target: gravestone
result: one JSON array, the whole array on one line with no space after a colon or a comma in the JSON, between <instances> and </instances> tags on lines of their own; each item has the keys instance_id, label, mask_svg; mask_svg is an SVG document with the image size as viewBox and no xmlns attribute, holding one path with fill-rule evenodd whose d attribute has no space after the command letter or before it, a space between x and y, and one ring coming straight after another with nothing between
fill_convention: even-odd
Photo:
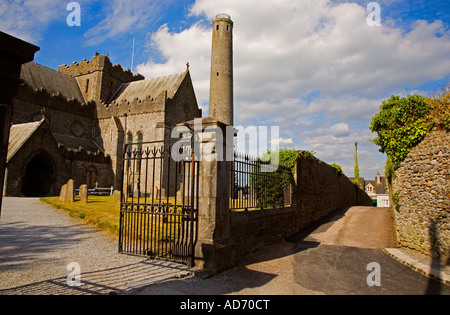
<instances>
[{"instance_id":1,"label":"gravestone","mask_svg":"<svg viewBox=\"0 0 450 315\"><path fill-rule=\"evenodd\" d=\"M79 192L80 202L83 203L88 203L88 189L87 185L81 185L79 188Z\"/></svg>"},{"instance_id":2,"label":"gravestone","mask_svg":"<svg viewBox=\"0 0 450 315\"><path fill-rule=\"evenodd\" d=\"M183 200L183 193L181 189L177 191L176 196L177 202L182 202Z\"/></svg>"},{"instance_id":3,"label":"gravestone","mask_svg":"<svg viewBox=\"0 0 450 315\"><path fill-rule=\"evenodd\" d=\"M116 207L120 207L121 203L121 192L116 190L115 190L113 194L114 198L114 206Z\"/></svg>"},{"instance_id":4,"label":"gravestone","mask_svg":"<svg viewBox=\"0 0 450 315\"><path fill-rule=\"evenodd\" d=\"M67 189L67 184L65 184L61 187L60 196L59 200L62 202L66 202L65 199L66 201Z\"/></svg>"},{"instance_id":5,"label":"gravestone","mask_svg":"<svg viewBox=\"0 0 450 315\"><path fill-rule=\"evenodd\" d=\"M157 186L155 185L152 190L152 198L154 199L158 199L159 197L159 190Z\"/></svg>"},{"instance_id":6,"label":"gravestone","mask_svg":"<svg viewBox=\"0 0 450 315\"><path fill-rule=\"evenodd\" d=\"M65 202L68 203L73 203L75 200L75 190L74 181L75 180L71 179L67 182L66 195Z\"/></svg>"}]
</instances>

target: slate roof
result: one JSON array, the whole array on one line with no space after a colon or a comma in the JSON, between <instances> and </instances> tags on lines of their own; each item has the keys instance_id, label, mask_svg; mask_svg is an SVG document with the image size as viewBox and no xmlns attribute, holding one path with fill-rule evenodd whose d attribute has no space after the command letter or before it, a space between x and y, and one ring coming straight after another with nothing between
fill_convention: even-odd
<instances>
[{"instance_id":1,"label":"slate roof","mask_svg":"<svg viewBox=\"0 0 450 315\"><path fill-rule=\"evenodd\" d=\"M41 89L45 90L51 94L60 94L69 99L74 99L85 104L85 100L82 94L76 78L70 76L38 64L33 62L29 62L22 65L20 78L24 80L28 85L35 89Z\"/></svg>"},{"instance_id":2,"label":"slate roof","mask_svg":"<svg viewBox=\"0 0 450 315\"><path fill-rule=\"evenodd\" d=\"M387 184L386 183L386 179L385 177L381 177L381 183L377 184L376 180L365 180L364 187L364 188L369 184L370 184L374 187L375 191L373 191L377 194L384 194L388 193L386 191Z\"/></svg>"},{"instance_id":3,"label":"slate roof","mask_svg":"<svg viewBox=\"0 0 450 315\"><path fill-rule=\"evenodd\" d=\"M361 186L365 191L366 186L370 184L374 187L374 193L377 194L387 194L387 192L386 188L388 187L387 182L385 177L380 176L380 182L378 185L375 177L375 180L367 180L363 177L360 177L359 180ZM350 181L354 179L354 177L349 177ZM376 175L379 176L379 173Z\"/></svg>"},{"instance_id":4,"label":"slate roof","mask_svg":"<svg viewBox=\"0 0 450 315\"><path fill-rule=\"evenodd\" d=\"M33 62L23 64L20 77L30 86L35 89L41 89L45 90L51 94L60 94L69 99L75 99L82 103L86 103L79 86L76 78L43 66ZM136 81L122 84L109 103L114 102L119 103L124 100L131 101L136 98L141 99L145 98L149 96L155 98L160 95L163 91L167 91L167 98L173 98L178 90L188 71L182 73L155 78Z\"/></svg>"},{"instance_id":5,"label":"slate roof","mask_svg":"<svg viewBox=\"0 0 450 315\"><path fill-rule=\"evenodd\" d=\"M105 153L98 147L93 140L82 138L61 134L52 133L57 142L65 148L75 152L79 152L83 150L93 154L96 154L100 152Z\"/></svg>"},{"instance_id":6,"label":"slate roof","mask_svg":"<svg viewBox=\"0 0 450 315\"><path fill-rule=\"evenodd\" d=\"M44 119L40 121L22 124L18 124L11 126L10 130L10 134L8 146L7 157L7 164L27 141L41 125L43 123Z\"/></svg>"},{"instance_id":7,"label":"slate roof","mask_svg":"<svg viewBox=\"0 0 450 315\"><path fill-rule=\"evenodd\" d=\"M20 149L37 130L45 120L43 118L41 121L12 125L10 129L10 134L8 146L7 163L9 162ZM93 140L75 137L56 133L51 133L59 145L61 145L67 150L75 152L86 151L88 153L96 155L104 152Z\"/></svg>"},{"instance_id":8,"label":"slate roof","mask_svg":"<svg viewBox=\"0 0 450 315\"><path fill-rule=\"evenodd\" d=\"M187 72L182 73L166 76L156 78L148 79L122 84L122 85L113 97L110 103L115 101L115 102L119 103L125 100L132 101L136 98L141 99L145 98L149 96L155 98L160 95L163 91L167 91L167 98L173 98L178 90L187 73Z\"/></svg>"}]
</instances>

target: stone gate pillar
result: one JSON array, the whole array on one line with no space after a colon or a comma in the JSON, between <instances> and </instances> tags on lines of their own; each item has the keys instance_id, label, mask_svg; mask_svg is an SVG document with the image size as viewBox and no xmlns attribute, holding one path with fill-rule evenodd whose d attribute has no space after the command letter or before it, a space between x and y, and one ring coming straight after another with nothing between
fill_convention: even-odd
<instances>
[{"instance_id":1,"label":"stone gate pillar","mask_svg":"<svg viewBox=\"0 0 450 315\"><path fill-rule=\"evenodd\" d=\"M196 266L216 272L219 272L233 267L235 262L235 250L234 241L231 234L229 198L230 196L230 181L233 153L233 144L234 128L226 125L218 121L211 118L204 118L195 121L202 121L200 128L197 122L195 128L197 131L201 128L197 149L200 153L199 180L199 189L198 196L199 200L198 219L198 238L195 250L195 262Z\"/></svg>"}]
</instances>

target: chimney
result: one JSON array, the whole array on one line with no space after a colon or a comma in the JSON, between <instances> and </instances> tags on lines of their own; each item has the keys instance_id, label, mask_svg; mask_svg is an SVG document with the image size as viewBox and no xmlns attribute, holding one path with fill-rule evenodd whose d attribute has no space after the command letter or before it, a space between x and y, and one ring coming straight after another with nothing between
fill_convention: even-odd
<instances>
[{"instance_id":1,"label":"chimney","mask_svg":"<svg viewBox=\"0 0 450 315\"><path fill-rule=\"evenodd\" d=\"M381 180L380 173L379 170L376 177L376 184L379 185L381 184Z\"/></svg>"}]
</instances>

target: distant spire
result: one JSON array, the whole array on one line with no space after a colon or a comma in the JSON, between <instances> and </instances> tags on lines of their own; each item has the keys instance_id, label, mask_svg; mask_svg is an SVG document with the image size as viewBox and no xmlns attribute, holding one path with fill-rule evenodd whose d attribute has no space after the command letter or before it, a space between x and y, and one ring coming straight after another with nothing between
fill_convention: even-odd
<instances>
[{"instance_id":1,"label":"distant spire","mask_svg":"<svg viewBox=\"0 0 450 315\"><path fill-rule=\"evenodd\" d=\"M188 61L186 64L187 70L189 70L190 65Z\"/></svg>"}]
</instances>

